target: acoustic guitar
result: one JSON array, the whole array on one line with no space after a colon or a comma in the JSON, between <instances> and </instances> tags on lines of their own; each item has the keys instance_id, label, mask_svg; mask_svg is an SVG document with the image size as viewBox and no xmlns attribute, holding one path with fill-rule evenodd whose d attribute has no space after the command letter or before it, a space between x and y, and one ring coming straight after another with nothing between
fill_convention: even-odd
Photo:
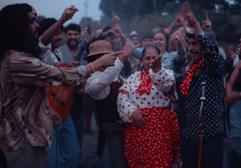
<instances>
[{"instance_id":1,"label":"acoustic guitar","mask_svg":"<svg viewBox=\"0 0 241 168\"><path fill-rule=\"evenodd\" d=\"M61 86L54 86L46 87L45 90L48 100L49 103L51 108L57 112L61 117L63 119L66 117L71 110L72 105L73 95L76 89L76 86L68 85L63 86L63 85ZM89 39L91 35L91 27L88 25L87 25L81 35L82 40L86 41L86 43ZM72 67L73 65L73 64L71 65L66 63L62 63L54 66L61 67Z\"/></svg>"},{"instance_id":2,"label":"acoustic guitar","mask_svg":"<svg viewBox=\"0 0 241 168\"><path fill-rule=\"evenodd\" d=\"M58 113L61 117L63 119L66 117L71 110L72 105L73 95L76 89L76 86L70 85L63 85L61 86L50 86L45 88L45 91L51 108ZM55 65L58 67L70 67L73 66L65 63L64 63L63 64Z\"/></svg>"}]
</instances>

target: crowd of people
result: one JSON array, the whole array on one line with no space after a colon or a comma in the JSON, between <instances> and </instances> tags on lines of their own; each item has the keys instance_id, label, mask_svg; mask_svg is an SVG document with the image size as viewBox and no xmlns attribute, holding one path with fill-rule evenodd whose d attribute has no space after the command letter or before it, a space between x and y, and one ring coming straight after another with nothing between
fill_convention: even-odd
<instances>
[{"instance_id":1,"label":"crowd of people","mask_svg":"<svg viewBox=\"0 0 241 168\"><path fill-rule=\"evenodd\" d=\"M37 12L31 5L24 3L6 5L0 11L0 159L0 168L77 168L82 167L80 160L81 156L81 148L85 131L91 133L91 115L94 110L98 131L96 157L102 159L106 143L110 154L111 167L116 168L236 168L241 167L241 120L239 112L241 108L241 70L241 42L235 51L225 52L216 39L216 35L212 29L212 23L207 16L203 22L198 21L190 7L185 7L181 9L169 27L157 27L142 35L134 30L128 34L122 32L120 24L120 17L113 13L111 26L106 26L97 30L92 34L89 26L81 28L79 24L73 23L64 26L78 11L77 7L72 6L65 9L59 19L51 18L37 19Z\"/></svg>"}]
</instances>

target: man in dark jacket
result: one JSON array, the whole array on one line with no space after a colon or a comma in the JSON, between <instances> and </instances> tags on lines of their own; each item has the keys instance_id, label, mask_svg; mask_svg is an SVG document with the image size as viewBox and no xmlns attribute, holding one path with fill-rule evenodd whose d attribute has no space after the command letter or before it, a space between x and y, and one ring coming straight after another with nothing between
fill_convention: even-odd
<instances>
[{"instance_id":1,"label":"man in dark jacket","mask_svg":"<svg viewBox=\"0 0 241 168\"><path fill-rule=\"evenodd\" d=\"M225 111L224 102L224 66L222 57L218 55L218 49L213 42L208 39L204 34L198 34L194 32L186 32L187 54L190 59L189 63L184 67L183 74L177 78L180 108L180 114L183 119L182 124L182 150L183 168L192 168L197 167L197 165L207 168L221 168L222 164L224 125L224 109Z\"/></svg>"}]
</instances>

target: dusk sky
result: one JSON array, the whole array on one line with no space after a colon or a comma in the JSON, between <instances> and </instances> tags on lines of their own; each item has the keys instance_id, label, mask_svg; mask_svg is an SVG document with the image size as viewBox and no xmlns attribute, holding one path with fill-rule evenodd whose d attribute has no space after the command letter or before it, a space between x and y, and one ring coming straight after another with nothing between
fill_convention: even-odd
<instances>
[{"instance_id":1,"label":"dusk sky","mask_svg":"<svg viewBox=\"0 0 241 168\"><path fill-rule=\"evenodd\" d=\"M99 11L99 6L100 0L0 0L0 9L9 4L18 3L27 3L34 7L37 11L38 15L43 15L47 17L53 17L57 19L59 18L63 11L65 7L68 7L72 5L76 6L79 10L75 15L70 22L79 22L85 15L87 12L87 16L91 17L94 20L99 20L102 14L100 10ZM87 2L88 10L85 10L85 1Z\"/></svg>"},{"instance_id":2,"label":"dusk sky","mask_svg":"<svg viewBox=\"0 0 241 168\"><path fill-rule=\"evenodd\" d=\"M70 22L79 22L81 19L86 14L94 20L99 20L102 14L103 13L99 10L99 6L100 0L0 0L0 9L5 6L9 4L16 3L27 3L31 5L37 10L38 14L39 15L43 15L47 17L53 17L57 19L59 18L63 11L65 7L68 7L72 5L76 6L79 10L75 15ZM87 2L88 10L85 10L85 2ZM231 3L235 2L233 0L225 0Z\"/></svg>"}]
</instances>

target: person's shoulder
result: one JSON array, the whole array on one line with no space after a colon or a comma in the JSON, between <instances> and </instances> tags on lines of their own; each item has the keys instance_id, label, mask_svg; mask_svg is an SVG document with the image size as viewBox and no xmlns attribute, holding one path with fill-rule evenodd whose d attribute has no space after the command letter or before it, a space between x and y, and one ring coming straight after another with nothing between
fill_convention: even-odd
<instances>
[{"instance_id":1,"label":"person's shoulder","mask_svg":"<svg viewBox=\"0 0 241 168\"><path fill-rule=\"evenodd\" d=\"M25 52L21 52L16 50L9 50L5 53L5 57L8 57L10 59L18 59L25 58L34 57L30 54Z\"/></svg>"},{"instance_id":2,"label":"person's shoulder","mask_svg":"<svg viewBox=\"0 0 241 168\"><path fill-rule=\"evenodd\" d=\"M137 71L135 72L131 75L130 75L129 79L130 77L139 76L141 73L141 71Z\"/></svg>"},{"instance_id":3,"label":"person's shoulder","mask_svg":"<svg viewBox=\"0 0 241 168\"><path fill-rule=\"evenodd\" d=\"M163 71L164 71L167 76L175 77L175 74L173 70L169 69L163 67L162 70Z\"/></svg>"},{"instance_id":4,"label":"person's shoulder","mask_svg":"<svg viewBox=\"0 0 241 168\"><path fill-rule=\"evenodd\" d=\"M68 48L66 44L65 44L61 46L57 49L62 53L65 52L67 49L68 51Z\"/></svg>"},{"instance_id":5,"label":"person's shoulder","mask_svg":"<svg viewBox=\"0 0 241 168\"><path fill-rule=\"evenodd\" d=\"M135 78L141 75L141 71L137 71L135 72L129 76L126 80L127 81L133 80Z\"/></svg>"},{"instance_id":6,"label":"person's shoulder","mask_svg":"<svg viewBox=\"0 0 241 168\"><path fill-rule=\"evenodd\" d=\"M170 52L166 52L167 55L172 57L176 57L178 55L177 51L172 51Z\"/></svg>"},{"instance_id":7,"label":"person's shoulder","mask_svg":"<svg viewBox=\"0 0 241 168\"><path fill-rule=\"evenodd\" d=\"M28 53L24 52L22 52L14 50L10 50L5 53L6 54L5 57L8 61L10 63L24 63L22 62L27 63L40 62L40 60L36 57L35 57Z\"/></svg>"},{"instance_id":8,"label":"person's shoulder","mask_svg":"<svg viewBox=\"0 0 241 168\"><path fill-rule=\"evenodd\" d=\"M140 47L142 46L135 48L133 52L134 57L140 60L141 60L142 53L144 49L144 47Z\"/></svg>"},{"instance_id":9,"label":"person's shoulder","mask_svg":"<svg viewBox=\"0 0 241 168\"><path fill-rule=\"evenodd\" d=\"M174 73L174 71L170 69L163 67L162 66L162 70L166 72L167 73Z\"/></svg>"}]
</instances>

